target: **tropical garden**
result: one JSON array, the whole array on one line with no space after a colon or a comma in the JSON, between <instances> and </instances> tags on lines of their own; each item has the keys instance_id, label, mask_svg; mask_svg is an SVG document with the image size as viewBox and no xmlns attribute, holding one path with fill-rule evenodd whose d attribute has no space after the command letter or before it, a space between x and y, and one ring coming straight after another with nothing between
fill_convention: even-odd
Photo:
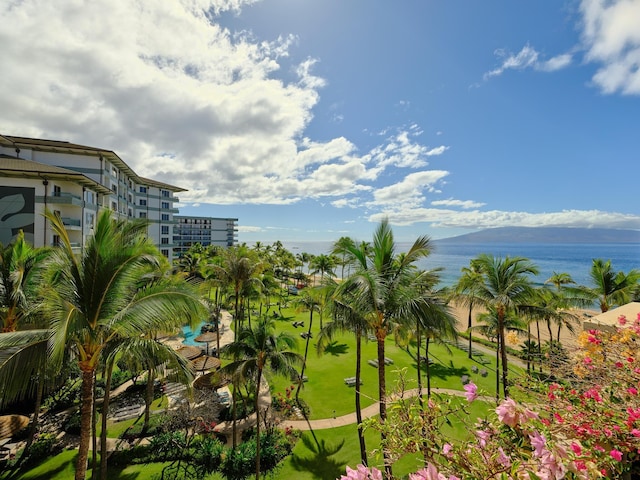
<instances>
[{"instance_id":1,"label":"tropical garden","mask_svg":"<svg viewBox=\"0 0 640 480\"><path fill-rule=\"evenodd\" d=\"M36 250L20 236L0 249L0 287L2 330L0 341L0 407L7 434L1 436L0 479L37 478L188 478L237 479L266 476L297 479L372 478L616 478L631 474L640 444L640 354L637 350L640 318L622 318L612 331L581 332L579 309L597 306L602 312L640 298L640 271L618 272L607 260L593 259L589 285L578 285L562 271L540 282L537 267L526 258L479 255L462 270L455 285L441 286L439 269L424 271L416 266L434 250L429 237L418 237L407 250L399 251L388 221L382 221L369 243L343 237L325 255L292 254L280 243L222 248L195 246L171 266L145 237L145 223L113 220L107 212L98 217L93 236L78 254L72 246L59 216L47 214L61 245ZM195 355L211 367L200 366L174 343L186 331L205 332L204 323L212 335ZM575 332L575 349L562 342L567 333Z\"/></svg>"}]
</instances>

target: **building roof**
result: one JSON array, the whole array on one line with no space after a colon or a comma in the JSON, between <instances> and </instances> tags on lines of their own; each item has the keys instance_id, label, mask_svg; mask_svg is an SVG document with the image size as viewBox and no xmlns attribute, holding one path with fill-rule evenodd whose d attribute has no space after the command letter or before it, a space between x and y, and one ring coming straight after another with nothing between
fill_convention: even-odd
<instances>
[{"instance_id":1,"label":"building roof","mask_svg":"<svg viewBox=\"0 0 640 480\"><path fill-rule=\"evenodd\" d=\"M108 194L112 193L110 189L78 172L64 168L0 154L0 175L5 177L38 178L44 180L55 179L72 181L92 189L102 194Z\"/></svg>"},{"instance_id":2,"label":"building roof","mask_svg":"<svg viewBox=\"0 0 640 480\"><path fill-rule=\"evenodd\" d=\"M141 177L137 174L114 152L110 150L73 143L65 141L38 139L5 135L0 135L0 145L9 146L19 149L23 148L32 150L81 155L103 156L123 171L137 183L155 186L176 192L187 191L186 189L161 182Z\"/></svg>"},{"instance_id":3,"label":"building roof","mask_svg":"<svg viewBox=\"0 0 640 480\"><path fill-rule=\"evenodd\" d=\"M142 184L156 187L161 188L175 192L184 192L189 190L183 188L172 185L159 181L138 176L139 182L136 182Z\"/></svg>"},{"instance_id":4,"label":"building roof","mask_svg":"<svg viewBox=\"0 0 640 480\"><path fill-rule=\"evenodd\" d=\"M639 318L640 312L640 302L631 302L592 317L583 323L583 330L597 329L602 330L612 329L616 327L621 326L618 320L620 316L626 317L628 324L632 324Z\"/></svg>"}]
</instances>

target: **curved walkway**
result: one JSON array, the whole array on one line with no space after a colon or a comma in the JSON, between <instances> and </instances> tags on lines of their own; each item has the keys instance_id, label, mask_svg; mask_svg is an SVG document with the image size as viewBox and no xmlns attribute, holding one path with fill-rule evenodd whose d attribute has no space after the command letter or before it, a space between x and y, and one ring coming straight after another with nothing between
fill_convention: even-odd
<instances>
[{"instance_id":1,"label":"curved walkway","mask_svg":"<svg viewBox=\"0 0 640 480\"><path fill-rule=\"evenodd\" d=\"M355 412L340 416L328 419L308 420L283 420L278 427L283 428L291 428L304 431L313 430L329 429L358 423L357 422ZM437 388L432 388L430 393L437 394L460 396L464 396L467 392L460 390ZM362 419L373 417L379 413L379 403L375 402L362 410ZM404 392L403 398L407 398L414 397L419 395L420 389L416 388ZM478 399L486 401L495 401L495 397L479 396ZM399 395L394 395L387 401L392 402L399 399ZM426 395L426 388L422 388L422 392Z\"/></svg>"}]
</instances>

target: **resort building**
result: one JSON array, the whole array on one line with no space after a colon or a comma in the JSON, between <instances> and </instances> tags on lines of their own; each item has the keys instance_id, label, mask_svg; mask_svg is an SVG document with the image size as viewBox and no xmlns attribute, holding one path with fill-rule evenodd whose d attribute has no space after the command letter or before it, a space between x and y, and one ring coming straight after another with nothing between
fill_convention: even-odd
<instances>
[{"instance_id":1,"label":"resort building","mask_svg":"<svg viewBox=\"0 0 640 480\"><path fill-rule=\"evenodd\" d=\"M196 244L204 246L218 246L226 248L235 245L237 241L237 218L220 218L176 215L173 234L174 253L179 256L189 250L190 247Z\"/></svg>"},{"instance_id":2,"label":"resort building","mask_svg":"<svg viewBox=\"0 0 640 480\"><path fill-rule=\"evenodd\" d=\"M0 135L0 234L0 243L7 245L21 229L25 232L25 237L36 246L55 245L61 240L54 235L42 214L47 209L59 213L69 233L72 244L80 250L91 233L97 213L102 208L109 208L115 217L127 219L145 218L149 221L148 236L169 260L174 259L173 228L176 223L174 216L179 210L173 206L178 200L175 194L186 190L181 188L139 176L113 151L65 142Z\"/></svg>"}]
</instances>

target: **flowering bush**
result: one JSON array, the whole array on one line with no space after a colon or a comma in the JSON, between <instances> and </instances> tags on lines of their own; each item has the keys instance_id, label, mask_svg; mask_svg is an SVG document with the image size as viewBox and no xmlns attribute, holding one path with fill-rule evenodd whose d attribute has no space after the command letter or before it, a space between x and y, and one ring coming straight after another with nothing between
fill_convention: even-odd
<instances>
[{"instance_id":1,"label":"flowering bush","mask_svg":"<svg viewBox=\"0 0 640 480\"><path fill-rule=\"evenodd\" d=\"M400 394L400 400L389 406L387 420L383 425L375 420L368 420L364 426L382 431L387 435L384 447L393 461L408 453L422 453L426 467L409 476L410 480L462 480L498 478L508 480L619 478L624 472L628 472L640 452L640 315L632 322L623 316L619 320L620 328L604 331L591 330L580 335L577 350L565 371L554 371L557 381L541 385L538 391L544 394L537 397L535 392L529 391L527 406L520 404L511 398L504 400L495 408L494 415L468 426L469 437L463 442L450 442L442 428L445 423L456 421L469 423L464 404L442 396L437 402L431 399L423 405L414 399L406 399ZM346 479L360 480L382 478L380 471L359 466L357 470L348 469ZM476 385L469 381L461 392L468 402L476 401L478 394Z\"/></svg>"}]
</instances>

